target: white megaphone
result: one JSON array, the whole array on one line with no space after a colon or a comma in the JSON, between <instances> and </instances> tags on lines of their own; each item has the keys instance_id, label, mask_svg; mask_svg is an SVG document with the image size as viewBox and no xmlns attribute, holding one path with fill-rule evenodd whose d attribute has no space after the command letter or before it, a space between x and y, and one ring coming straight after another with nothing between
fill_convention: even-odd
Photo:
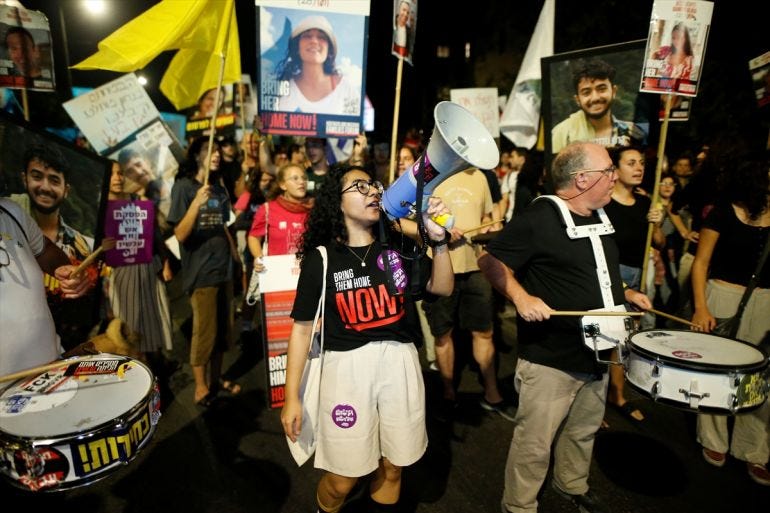
<instances>
[{"instance_id":1,"label":"white megaphone","mask_svg":"<svg viewBox=\"0 0 770 513\"><path fill-rule=\"evenodd\" d=\"M391 220L409 216L416 201L416 188L421 165L420 161L424 159L424 178L423 195L430 195L435 188L448 177L462 170L472 167L483 169L494 169L499 161L499 152L494 140L484 125L470 112L456 103L442 101L435 106L434 113L435 126L426 150L417 160L414 165L395 181L384 193L382 199L382 208ZM448 229L452 228L454 220L453 216L441 216L432 220Z\"/></svg>"}]
</instances>

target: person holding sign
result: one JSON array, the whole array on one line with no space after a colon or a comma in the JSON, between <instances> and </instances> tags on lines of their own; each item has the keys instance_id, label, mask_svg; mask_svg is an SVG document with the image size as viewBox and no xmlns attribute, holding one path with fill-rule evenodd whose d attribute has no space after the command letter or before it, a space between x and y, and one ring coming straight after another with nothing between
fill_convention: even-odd
<instances>
[{"instance_id":1,"label":"person holding sign","mask_svg":"<svg viewBox=\"0 0 770 513\"><path fill-rule=\"evenodd\" d=\"M338 44L330 23L324 16L314 15L301 20L292 31L286 56L278 65L277 74L279 81L289 81L288 94L278 98L277 111L351 115L359 115L361 105L360 90L348 81L337 69L335 63L338 51Z\"/></svg>"},{"instance_id":2,"label":"person holding sign","mask_svg":"<svg viewBox=\"0 0 770 513\"><path fill-rule=\"evenodd\" d=\"M157 216L153 216L152 230L145 230L143 225L140 236L143 244L152 247L152 260L120 265L115 264L109 277L108 297L113 316L125 322L132 332L141 334L139 349L155 374L165 379L167 366L164 360L163 349L172 350L172 329L171 316L164 281L170 281L173 276L169 260L169 255L157 224ZM138 203L138 196L124 192L124 178L121 166L118 162L113 162L108 198L112 203L129 200L133 203L125 205L123 209L133 208L139 210L156 208L148 201Z\"/></svg>"},{"instance_id":3,"label":"person holding sign","mask_svg":"<svg viewBox=\"0 0 770 513\"><path fill-rule=\"evenodd\" d=\"M688 28L681 22L674 25L671 35L671 44L667 46L662 46L653 54L652 59L664 61L660 66L659 72L661 77L666 78L689 80L693 65L693 51Z\"/></svg>"},{"instance_id":4,"label":"person holding sign","mask_svg":"<svg viewBox=\"0 0 770 513\"><path fill-rule=\"evenodd\" d=\"M192 310L193 330L190 353L190 363L195 381L194 400L197 405L209 407L215 396L212 385L218 383L221 372L223 354L232 344L233 313L231 308L233 293L231 257L236 253L225 224L231 210L230 203L219 172L220 154L218 145L214 144L207 167L208 137L196 138L190 146L180 175L175 182L171 192L171 206L167 220L174 228L174 234L180 245L183 275L183 287L190 296Z\"/></svg>"},{"instance_id":5,"label":"person holding sign","mask_svg":"<svg viewBox=\"0 0 770 513\"><path fill-rule=\"evenodd\" d=\"M408 316L414 296L409 293L411 276L406 275L406 261L395 251L387 250L390 266L383 264L383 252L377 240L378 225L383 222L380 203L384 188L361 167L338 165L331 169L326 183L316 197L316 204L309 217L300 252L301 268L292 317L294 321L288 347L286 378L286 401L280 416L284 431L293 442L299 436L302 412L299 391L300 380L310 345L314 317L321 293L325 294L325 353L320 384L318 443L315 453L315 466L326 471L317 486L318 511L332 513L340 510L346 497L360 477L371 474L370 497L374 508L391 508L399 501L402 468L418 461L426 451L425 393L418 353L413 341L419 339L419 326ZM453 288L453 274L446 244L446 231L430 219L449 212L439 198L431 197L423 217L429 243L433 248L433 259L422 257L420 275L425 283L423 289L435 295L449 295ZM326 290L321 290L323 262L317 246L325 246L327 251ZM389 267L395 272L390 277L397 292L387 285Z\"/></svg>"}]
</instances>

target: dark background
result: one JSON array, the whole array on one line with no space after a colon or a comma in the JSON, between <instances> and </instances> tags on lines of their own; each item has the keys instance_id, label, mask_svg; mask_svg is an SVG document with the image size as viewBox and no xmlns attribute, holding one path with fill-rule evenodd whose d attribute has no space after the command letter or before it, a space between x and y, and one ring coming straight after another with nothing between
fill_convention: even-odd
<instances>
[{"instance_id":1,"label":"dark background","mask_svg":"<svg viewBox=\"0 0 770 513\"><path fill-rule=\"evenodd\" d=\"M405 63L402 83L399 134L414 126L429 135L433 128L432 109L438 101L448 99L450 88L473 87L497 87L500 95L508 95L513 84L542 5L543 1L463 0L419 0L418 27L413 67ZM716 0L698 97L694 99L691 121L669 126L667 147L676 152L684 148L694 148L730 132L765 146L770 124L770 107L760 111L753 96L748 60L770 50L766 33L766 7L760 2ZM25 8L43 10L51 22L55 52L58 97L35 92L31 108L34 122L52 126L70 124L69 119L56 105L69 98L69 85L95 87L117 77L112 71L87 72L67 69L65 62L76 63L95 52L97 42L157 2L149 0L107 0L108 12L99 19L84 13L80 0L25 0ZM605 0L591 3L557 0L554 49L556 54L646 38L653 1L649 0ZM393 7L391 0L372 1L370 26L366 88L376 112L374 133L370 134L370 142L390 140L397 59L390 54ZM236 0L243 71L256 78L256 10L253 0ZM157 88L160 78L173 53L166 51L141 72L149 77L148 90L160 111L175 112ZM449 49L449 58L436 57L439 46Z\"/></svg>"}]
</instances>

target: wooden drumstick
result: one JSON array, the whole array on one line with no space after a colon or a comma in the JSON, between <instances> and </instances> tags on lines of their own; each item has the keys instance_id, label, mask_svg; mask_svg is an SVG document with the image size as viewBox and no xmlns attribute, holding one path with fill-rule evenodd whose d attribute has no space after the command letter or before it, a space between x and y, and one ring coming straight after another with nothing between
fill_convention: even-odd
<instances>
[{"instance_id":1,"label":"wooden drumstick","mask_svg":"<svg viewBox=\"0 0 770 513\"><path fill-rule=\"evenodd\" d=\"M93 252L86 257L77 267L70 275L70 279L71 278L76 276L82 272L95 261L102 252L106 250L114 249L117 241L113 238L105 238L100 246Z\"/></svg>"},{"instance_id":2,"label":"wooden drumstick","mask_svg":"<svg viewBox=\"0 0 770 513\"><path fill-rule=\"evenodd\" d=\"M480 225L474 228L472 228L468 230L464 230L463 233L464 234L478 230L501 222L500 220L494 220L496 221L491 221Z\"/></svg>"},{"instance_id":3,"label":"wooden drumstick","mask_svg":"<svg viewBox=\"0 0 770 513\"><path fill-rule=\"evenodd\" d=\"M65 367L69 367L69 366L92 358L92 355L87 356L77 357L65 360L60 360L39 366L20 371L13 373L0 376L0 383L8 381L11 381L41 373L53 369Z\"/></svg>"},{"instance_id":4,"label":"wooden drumstick","mask_svg":"<svg viewBox=\"0 0 770 513\"><path fill-rule=\"evenodd\" d=\"M610 311L554 311L550 312L550 316L642 316L645 312L632 312Z\"/></svg>"},{"instance_id":5,"label":"wooden drumstick","mask_svg":"<svg viewBox=\"0 0 770 513\"><path fill-rule=\"evenodd\" d=\"M685 324L691 327L697 328L701 327L699 325L687 320L667 313L662 311L657 310L650 308L648 312L680 323Z\"/></svg>"}]
</instances>

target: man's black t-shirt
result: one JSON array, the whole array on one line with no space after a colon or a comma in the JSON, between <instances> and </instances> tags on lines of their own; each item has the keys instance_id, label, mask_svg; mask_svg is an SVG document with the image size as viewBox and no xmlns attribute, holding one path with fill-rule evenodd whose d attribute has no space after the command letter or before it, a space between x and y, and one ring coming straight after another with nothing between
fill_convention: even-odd
<instances>
[{"instance_id":1,"label":"man's black t-shirt","mask_svg":"<svg viewBox=\"0 0 770 513\"><path fill-rule=\"evenodd\" d=\"M371 341L388 340L403 342L417 342L420 338L419 326L411 314L414 310L409 284L411 263L391 250L390 257L393 261L394 282L403 295L393 296L388 292L386 276L378 243L375 241L365 259L365 266L360 265L367 248L349 248L337 242L327 246L328 258L324 328L325 332L324 350L345 351L355 349ZM291 317L298 321L312 321L315 316L322 284L322 260L319 251L312 250L303 260L294 304ZM421 280L426 282L430 276L430 259L423 256L420 273Z\"/></svg>"},{"instance_id":2,"label":"man's black t-shirt","mask_svg":"<svg viewBox=\"0 0 770 513\"><path fill-rule=\"evenodd\" d=\"M530 295L538 297L554 310L585 311L604 307L596 270L596 264L590 240L586 238L572 240L567 236L566 227L556 206L548 199L538 199L506 225L501 234L488 244L486 250L513 270L516 278ZM521 317L517 318L519 354L528 361L570 372L594 373L606 371L606 366L598 364L593 351L584 344L579 316L555 316L544 322L526 322ZM618 264L618 249L611 235L604 235L601 239L611 278L613 299L616 305L623 304L624 298ZM576 226L600 223L597 215L586 217L571 213Z\"/></svg>"}]
</instances>

